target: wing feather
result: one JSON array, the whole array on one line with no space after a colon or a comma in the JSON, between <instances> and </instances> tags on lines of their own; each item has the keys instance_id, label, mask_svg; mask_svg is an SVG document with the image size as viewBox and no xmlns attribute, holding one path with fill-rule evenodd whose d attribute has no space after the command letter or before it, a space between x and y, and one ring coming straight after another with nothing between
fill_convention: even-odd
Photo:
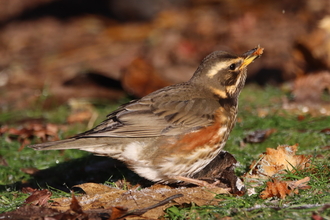
<instances>
[{"instance_id":1,"label":"wing feather","mask_svg":"<svg viewBox=\"0 0 330 220\"><path fill-rule=\"evenodd\" d=\"M211 125L214 119L213 116L213 112L219 107L219 103L214 100L197 99L170 101L156 102L151 99L144 99L133 101L120 107L119 109L108 115L106 120L98 126L91 130L76 136L79 137L129 137L151 137L163 135L176 135L191 131L206 126Z\"/></svg>"}]
</instances>

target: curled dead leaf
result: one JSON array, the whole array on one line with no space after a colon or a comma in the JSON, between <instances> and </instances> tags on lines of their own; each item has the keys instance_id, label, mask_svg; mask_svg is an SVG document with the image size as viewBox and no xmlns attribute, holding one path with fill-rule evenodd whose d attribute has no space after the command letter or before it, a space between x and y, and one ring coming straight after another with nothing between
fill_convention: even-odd
<instances>
[{"instance_id":1,"label":"curled dead leaf","mask_svg":"<svg viewBox=\"0 0 330 220\"><path fill-rule=\"evenodd\" d=\"M282 174L287 171L294 172L297 170L302 170L306 168L310 167L310 160L311 156L299 155L295 155L298 147L298 144L291 146L287 146L283 145L276 148L278 149L267 148L265 153L261 154L259 160L252 163L250 167L252 169L244 175L245 183L249 186L247 190L249 195L256 194L256 191L254 187L262 185L264 181L270 178L277 178L276 180L267 182L267 187L261 194L260 198L267 198L275 196L275 197L284 198L288 194L292 192L298 192L297 186L301 186L301 189L308 188L304 183L309 181L309 179L305 179L298 181L294 181L294 183L289 181L280 181L278 174Z\"/></svg>"},{"instance_id":2,"label":"curled dead leaf","mask_svg":"<svg viewBox=\"0 0 330 220\"><path fill-rule=\"evenodd\" d=\"M33 190L32 194L26 199L24 203L27 204L38 206L42 206L46 205L52 194L49 190L45 189L43 190Z\"/></svg>"},{"instance_id":3,"label":"curled dead leaf","mask_svg":"<svg viewBox=\"0 0 330 220\"><path fill-rule=\"evenodd\" d=\"M128 209L128 208L120 206L114 206L116 207L111 207L111 215L109 219L110 220L114 220L119 219L127 213Z\"/></svg>"},{"instance_id":4,"label":"curled dead leaf","mask_svg":"<svg viewBox=\"0 0 330 220\"><path fill-rule=\"evenodd\" d=\"M287 195L290 195L294 193L297 194L299 193L299 189L308 189L312 188L306 184L310 181L310 178L308 177L303 178L303 179L295 181L278 181L280 180L269 181L266 183L267 185L266 189L260 193L260 198L265 199L273 197L277 197L283 199L285 199Z\"/></svg>"},{"instance_id":5,"label":"curled dead leaf","mask_svg":"<svg viewBox=\"0 0 330 220\"><path fill-rule=\"evenodd\" d=\"M259 160L252 163L250 167L251 169L245 176L246 178L253 179L266 179L273 176L277 174L284 173L286 169L291 171L295 169L300 170L304 169L310 166L310 156L300 155L295 154L298 148L298 144L290 146L281 145L276 148L278 149L267 148L265 153L261 155Z\"/></svg>"},{"instance_id":6,"label":"curled dead leaf","mask_svg":"<svg viewBox=\"0 0 330 220\"><path fill-rule=\"evenodd\" d=\"M309 189L312 187L307 185L307 184L310 180L310 177L306 177L300 180L294 181L288 181L288 187L293 190L298 189Z\"/></svg>"},{"instance_id":7,"label":"curled dead leaf","mask_svg":"<svg viewBox=\"0 0 330 220\"><path fill-rule=\"evenodd\" d=\"M287 195L292 192L291 191L288 187L287 183L282 181L278 181L276 180L273 182L270 181L266 183L267 185L266 189L260 193L260 198L265 199L273 197L278 197L282 199L285 199L286 195Z\"/></svg>"},{"instance_id":8,"label":"curled dead leaf","mask_svg":"<svg viewBox=\"0 0 330 220\"><path fill-rule=\"evenodd\" d=\"M75 196L73 192L72 191L71 198L70 209L76 213L81 214L83 214L84 213L81 206Z\"/></svg>"}]
</instances>

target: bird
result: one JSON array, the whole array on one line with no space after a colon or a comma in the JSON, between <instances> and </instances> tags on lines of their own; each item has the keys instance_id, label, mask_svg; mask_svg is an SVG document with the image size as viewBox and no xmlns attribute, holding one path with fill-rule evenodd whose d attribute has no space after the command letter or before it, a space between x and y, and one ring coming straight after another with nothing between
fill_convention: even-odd
<instances>
[{"instance_id":1,"label":"bird","mask_svg":"<svg viewBox=\"0 0 330 220\"><path fill-rule=\"evenodd\" d=\"M144 178L156 183L170 184L183 182L200 186L210 186L207 182L192 177L207 166L222 150L236 122L238 107L238 97L245 83L247 75L247 66L263 54L264 48L258 46L240 55L237 55L223 51L215 51L205 57L189 81L165 87L151 93L141 98L122 105L108 115L105 120L92 129L67 139L28 146L36 150L52 150L75 149L91 152L97 155L106 156L122 161L133 171Z\"/></svg>"}]
</instances>

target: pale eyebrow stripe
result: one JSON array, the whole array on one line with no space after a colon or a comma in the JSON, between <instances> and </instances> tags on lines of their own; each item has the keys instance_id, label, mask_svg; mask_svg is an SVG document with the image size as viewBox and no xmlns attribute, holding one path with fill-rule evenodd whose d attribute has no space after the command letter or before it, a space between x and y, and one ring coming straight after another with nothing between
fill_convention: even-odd
<instances>
[{"instance_id":1,"label":"pale eyebrow stripe","mask_svg":"<svg viewBox=\"0 0 330 220\"><path fill-rule=\"evenodd\" d=\"M241 60L241 58L237 58L237 59L230 60L221 62L219 62L210 69L206 75L210 78L212 79L221 69L225 69L226 68L233 63L235 63L240 60Z\"/></svg>"}]
</instances>

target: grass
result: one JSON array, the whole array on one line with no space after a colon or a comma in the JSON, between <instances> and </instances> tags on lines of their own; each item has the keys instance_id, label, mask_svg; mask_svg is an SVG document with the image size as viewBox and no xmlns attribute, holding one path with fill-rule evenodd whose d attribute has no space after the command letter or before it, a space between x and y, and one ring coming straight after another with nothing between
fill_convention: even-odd
<instances>
[{"instance_id":1,"label":"grass","mask_svg":"<svg viewBox=\"0 0 330 220\"><path fill-rule=\"evenodd\" d=\"M238 121L224 149L228 151L240 162L240 166L236 169L237 174L241 175L247 171L252 161L257 159L260 154L268 147L275 148L279 145L284 144L288 145L299 144L299 154L313 155L313 169L292 173L285 174L283 178L294 180L301 179L307 176L312 177L309 185L313 188L306 190L300 190L298 194L288 196L284 199L273 198L265 200L260 199L258 195L237 197L226 195L218 195L222 200L218 206L204 206L200 207L193 204L182 207L172 206L166 210L166 218L175 219L215 219L229 217L236 219L310 219L313 214L329 219L330 213L330 208L322 205L330 203L330 152L323 147L330 146L330 135L320 131L330 127L330 117L320 116L312 117L311 115L282 110L282 99L287 95L276 87L268 86L261 88L255 85L248 85L241 94ZM12 210L21 205L29 195L19 191L22 186L30 186L50 189L55 197L64 196L70 196L67 189L75 185L86 182L112 183L119 179L125 178L128 182L140 181L139 177L125 168L121 164L116 162L116 166L109 165L109 158L97 157L85 152L77 150L55 151L46 151L38 152L28 148L18 151L20 144L16 141L9 142L5 134L0 139L0 159L6 161L0 167L0 213ZM26 118L45 118L48 123L65 124L65 119L70 111L68 106L64 105L52 110L43 110L40 103L34 107L23 112L0 112L0 124L7 124L13 127L19 126L13 122ZM277 130L261 143L243 143L244 137L251 132L271 128ZM119 104L103 105L96 104L99 117L95 123L99 123L106 115ZM67 131L59 133L62 138L86 130L86 124L76 124L69 126ZM32 167L42 170L36 175L25 174L22 169ZM259 192L264 188L258 187Z\"/></svg>"},{"instance_id":2,"label":"grass","mask_svg":"<svg viewBox=\"0 0 330 220\"><path fill-rule=\"evenodd\" d=\"M321 161L314 161L313 164L314 169L292 173L284 174L284 178L297 180L307 176L311 177L311 181L309 183L312 189L304 190L300 190L298 194L291 195L282 200L277 198L273 198L265 200L261 199L258 194L250 196L246 195L238 197L227 195L218 195L218 198L222 199L218 206L204 206L200 207L193 205L185 208L173 206L166 210L167 217L171 219L218 219L230 216L234 219L311 219L312 213L325 217L330 215L330 209L329 205L324 208L324 204L330 202L330 192L329 187L330 169L329 162ZM259 187L259 191L264 187Z\"/></svg>"}]
</instances>

